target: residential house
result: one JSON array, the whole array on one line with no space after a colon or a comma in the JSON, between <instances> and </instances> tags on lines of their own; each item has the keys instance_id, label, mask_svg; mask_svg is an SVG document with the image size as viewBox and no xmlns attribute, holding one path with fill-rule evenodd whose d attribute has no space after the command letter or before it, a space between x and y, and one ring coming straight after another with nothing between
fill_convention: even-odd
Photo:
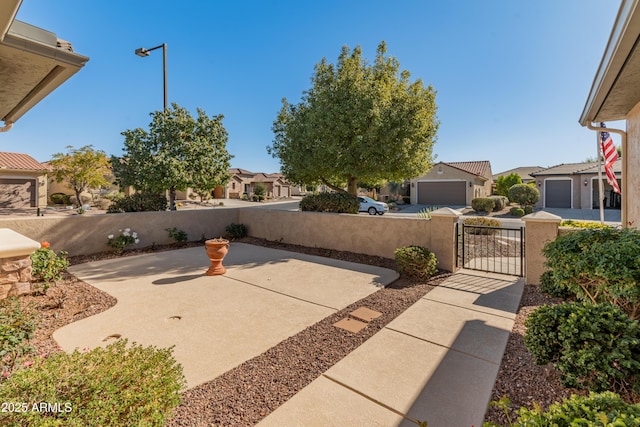
<instances>
[{"instance_id":1,"label":"residential house","mask_svg":"<svg viewBox=\"0 0 640 427\"><path fill-rule=\"evenodd\" d=\"M532 172L531 176L536 180L536 185L540 192L540 200L536 206L542 208L567 208L584 209L599 208L598 163L592 162L562 164ZM615 208L620 209L621 205L620 195L614 192L612 186L607 184L604 169L602 173L605 199L603 207L608 208ZM622 172L622 160L618 160L614 165L614 172L620 184Z\"/></svg>"},{"instance_id":2,"label":"residential house","mask_svg":"<svg viewBox=\"0 0 640 427\"><path fill-rule=\"evenodd\" d=\"M0 152L0 208L12 208L16 209L33 208L46 208L47 202L47 183L46 174L47 170L45 166L27 154L7 152Z\"/></svg>"},{"instance_id":3,"label":"residential house","mask_svg":"<svg viewBox=\"0 0 640 427\"><path fill-rule=\"evenodd\" d=\"M469 206L474 198L491 196L493 179L489 161L470 161L468 162L440 162L435 164L429 172L424 175L411 180L410 196L412 204L461 206Z\"/></svg>"},{"instance_id":4,"label":"residential house","mask_svg":"<svg viewBox=\"0 0 640 427\"><path fill-rule=\"evenodd\" d=\"M579 119L580 124L595 131L601 122L626 120L626 131L607 128L608 132L622 135L621 184L621 211L622 227L630 226L639 227L640 221L640 150L640 46L637 42L640 38L640 0L622 0L613 28L582 112Z\"/></svg>"},{"instance_id":5,"label":"residential house","mask_svg":"<svg viewBox=\"0 0 640 427\"><path fill-rule=\"evenodd\" d=\"M283 175L279 173L268 174L260 172L256 173L240 168L233 168L228 170L232 177L226 187L226 198L239 199L245 194L249 197L253 195L255 187L259 182L265 186L267 198L287 198L292 196L291 185L285 179Z\"/></svg>"}]
</instances>

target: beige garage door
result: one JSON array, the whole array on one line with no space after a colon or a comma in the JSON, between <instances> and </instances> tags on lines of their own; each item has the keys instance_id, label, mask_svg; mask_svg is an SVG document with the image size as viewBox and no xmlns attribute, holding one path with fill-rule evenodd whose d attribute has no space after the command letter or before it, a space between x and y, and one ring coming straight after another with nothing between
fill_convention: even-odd
<instances>
[{"instance_id":1,"label":"beige garage door","mask_svg":"<svg viewBox=\"0 0 640 427\"><path fill-rule=\"evenodd\" d=\"M16 179L0 178L0 208L23 208L36 207L36 191L35 180L31 179Z\"/></svg>"},{"instance_id":2,"label":"beige garage door","mask_svg":"<svg viewBox=\"0 0 640 427\"><path fill-rule=\"evenodd\" d=\"M418 191L417 196L417 204L436 205L461 206L466 206L466 187L467 183L464 181L446 181L444 182L418 182L417 187Z\"/></svg>"}]
</instances>

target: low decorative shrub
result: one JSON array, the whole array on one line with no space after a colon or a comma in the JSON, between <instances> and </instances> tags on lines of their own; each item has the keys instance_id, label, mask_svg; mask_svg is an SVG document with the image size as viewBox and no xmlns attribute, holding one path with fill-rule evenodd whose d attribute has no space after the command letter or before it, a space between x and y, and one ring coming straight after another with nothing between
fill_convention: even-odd
<instances>
[{"instance_id":1,"label":"low decorative shrub","mask_svg":"<svg viewBox=\"0 0 640 427\"><path fill-rule=\"evenodd\" d=\"M437 272L437 260L435 254L428 249L423 247L413 245L397 248L394 252L394 257L400 273L423 279L427 279Z\"/></svg>"},{"instance_id":2,"label":"low decorative shrub","mask_svg":"<svg viewBox=\"0 0 640 427\"><path fill-rule=\"evenodd\" d=\"M416 215L418 218L425 219L430 219L431 217L431 212L432 212L438 209L436 206L429 206L420 210Z\"/></svg>"},{"instance_id":3,"label":"low decorative shrub","mask_svg":"<svg viewBox=\"0 0 640 427\"><path fill-rule=\"evenodd\" d=\"M533 206L525 206L524 209L524 213L528 215L529 214L533 213Z\"/></svg>"},{"instance_id":4,"label":"low decorative shrub","mask_svg":"<svg viewBox=\"0 0 640 427\"><path fill-rule=\"evenodd\" d=\"M248 197L247 193L243 193L241 197L241 200L246 201L248 201Z\"/></svg>"},{"instance_id":5,"label":"low decorative shrub","mask_svg":"<svg viewBox=\"0 0 640 427\"><path fill-rule=\"evenodd\" d=\"M226 233L225 236L231 240L239 239L247 236L248 232L247 227L243 224L230 223L225 229Z\"/></svg>"},{"instance_id":6,"label":"low decorative shrub","mask_svg":"<svg viewBox=\"0 0 640 427\"><path fill-rule=\"evenodd\" d=\"M525 213L524 209L517 207L512 207L510 210L510 214L517 217L521 217L525 215Z\"/></svg>"},{"instance_id":7,"label":"low decorative shrub","mask_svg":"<svg viewBox=\"0 0 640 427\"><path fill-rule=\"evenodd\" d=\"M78 203L77 197L74 195L70 196L70 201L72 205L83 206L81 205L89 204L92 202L92 198L90 195L84 194L80 194L81 203Z\"/></svg>"},{"instance_id":8,"label":"low decorative shrub","mask_svg":"<svg viewBox=\"0 0 640 427\"><path fill-rule=\"evenodd\" d=\"M114 200L114 203L107 209L107 213L137 212L148 211L166 211L168 202L167 199L164 195L149 193L137 193L130 196L126 196L120 199Z\"/></svg>"},{"instance_id":9,"label":"low decorative shrub","mask_svg":"<svg viewBox=\"0 0 640 427\"><path fill-rule=\"evenodd\" d=\"M638 256L640 252L640 231L633 229L617 229L609 227L602 229L592 229L580 230L557 237L555 241L547 243L543 250L546 260L545 265L550 269L552 277L557 286L565 288L581 301L604 302L619 305L632 319L640 319L640 266Z\"/></svg>"},{"instance_id":10,"label":"low decorative shrub","mask_svg":"<svg viewBox=\"0 0 640 427\"><path fill-rule=\"evenodd\" d=\"M31 367L16 371L2 384L3 402L43 402L58 403L61 407L56 411L44 411L32 410L31 406L25 412L0 412L0 425L92 426L162 426L180 402L180 391L185 385L182 368L174 359L171 349L158 349L152 346L144 347L135 344L127 346L127 340L119 340L105 348L99 347L88 352L56 353L45 359L36 359Z\"/></svg>"},{"instance_id":11,"label":"low decorative shrub","mask_svg":"<svg viewBox=\"0 0 640 427\"><path fill-rule=\"evenodd\" d=\"M347 193L342 193L336 192L334 193L322 193L305 196L300 202L299 206L302 211L328 212L343 213L350 213L357 214L359 209L359 202L357 198Z\"/></svg>"},{"instance_id":12,"label":"low decorative shrub","mask_svg":"<svg viewBox=\"0 0 640 427\"><path fill-rule=\"evenodd\" d=\"M124 230L119 230L120 233L117 237L112 234L107 236L108 240L107 244L115 250L118 254L122 254L127 247L131 245L139 243L139 239L137 233L133 231L129 228L125 228Z\"/></svg>"},{"instance_id":13,"label":"low decorative shrub","mask_svg":"<svg viewBox=\"0 0 640 427\"><path fill-rule=\"evenodd\" d=\"M49 248L49 242L42 242L41 247L31 254L32 270L32 277L44 283L41 285L36 282L33 285L42 292L45 293L50 286L55 284L62 278L62 274L69 266L69 262L67 258L67 252L61 251L57 253Z\"/></svg>"},{"instance_id":14,"label":"low decorative shrub","mask_svg":"<svg viewBox=\"0 0 640 427\"><path fill-rule=\"evenodd\" d=\"M175 228L177 227L173 227L171 228L167 228L164 230L168 232L170 238L171 238L177 243L183 244L187 242L188 240L188 235L185 231Z\"/></svg>"},{"instance_id":15,"label":"low decorative shrub","mask_svg":"<svg viewBox=\"0 0 640 427\"><path fill-rule=\"evenodd\" d=\"M17 359L31 352L32 348L26 344L26 341L33 338L37 323L37 314L32 305L27 306L23 308L18 298L11 297L0 301L0 383L11 371Z\"/></svg>"},{"instance_id":16,"label":"low decorative shrub","mask_svg":"<svg viewBox=\"0 0 640 427\"><path fill-rule=\"evenodd\" d=\"M63 193L54 193L50 195L50 200L55 204L67 205L71 205L71 196Z\"/></svg>"},{"instance_id":17,"label":"low decorative shrub","mask_svg":"<svg viewBox=\"0 0 640 427\"><path fill-rule=\"evenodd\" d=\"M464 225L468 227L465 232L469 234L480 235L491 235L496 234L499 230L492 228L483 228L486 227L501 227L502 224L497 220L492 218L478 217L472 217L464 220Z\"/></svg>"},{"instance_id":18,"label":"low decorative shrub","mask_svg":"<svg viewBox=\"0 0 640 427\"><path fill-rule=\"evenodd\" d=\"M526 184L516 184L509 188L508 197L511 202L518 203L521 207L532 206L538 202L540 197L540 193L538 189Z\"/></svg>"},{"instance_id":19,"label":"low decorative shrub","mask_svg":"<svg viewBox=\"0 0 640 427\"><path fill-rule=\"evenodd\" d=\"M544 293L548 294L554 297L565 299L574 295L564 286L556 281L553 276L552 272L548 270L543 273L540 277L540 290Z\"/></svg>"},{"instance_id":20,"label":"low decorative shrub","mask_svg":"<svg viewBox=\"0 0 640 427\"><path fill-rule=\"evenodd\" d=\"M612 426L627 427L640 425L640 404L628 404L618 395L612 392L592 393L587 396L573 395L569 398L550 405L548 410L544 411L541 406L535 404L533 410L523 407L518 410L518 417L515 423L510 423L513 427L536 426L552 426L565 427L574 426L595 427ZM501 407L506 410L509 404L508 398L492 405ZM486 427L500 427L495 423L485 423Z\"/></svg>"},{"instance_id":21,"label":"low decorative shrub","mask_svg":"<svg viewBox=\"0 0 640 427\"><path fill-rule=\"evenodd\" d=\"M640 326L618 307L611 304L594 304L587 302L573 302L550 306L542 306L530 314L525 323L527 329L524 342L538 365L552 363L560 371L562 383L567 387L585 388L594 391L604 391L608 390L640 393Z\"/></svg>"},{"instance_id":22,"label":"low decorative shrub","mask_svg":"<svg viewBox=\"0 0 640 427\"><path fill-rule=\"evenodd\" d=\"M592 229L596 229L611 228L611 226L597 222L593 221L580 221L574 220L568 219L570 220L563 220L560 224L560 226L576 228Z\"/></svg>"},{"instance_id":23,"label":"low decorative shrub","mask_svg":"<svg viewBox=\"0 0 640 427\"><path fill-rule=\"evenodd\" d=\"M494 209L494 200L490 198L473 198L472 201L472 209L477 212L491 213Z\"/></svg>"},{"instance_id":24,"label":"low decorative shrub","mask_svg":"<svg viewBox=\"0 0 640 427\"><path fill-rule=\"evenodd\" d=\"M508 205L509 201L507 197L499 195L488 196L489 199L493 200L494 204L494 211L498 211L502 210Z\"/></svg>"}]
</instances>

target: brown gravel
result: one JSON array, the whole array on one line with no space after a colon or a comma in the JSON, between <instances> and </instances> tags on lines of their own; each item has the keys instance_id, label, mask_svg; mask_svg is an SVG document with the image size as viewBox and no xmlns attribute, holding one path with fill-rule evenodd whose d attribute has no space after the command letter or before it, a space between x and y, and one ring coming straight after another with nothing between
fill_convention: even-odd
<instances>
[{"instance_id":1,"label":"brown gravel","mask_svg":"<svg viewBox=\"0 0 640 427\"><path fill-rule=\"evenodd\" d=\"M446 278L449 274L440 274L426 283L402 277L392 284L309 327L258 356L225 373L212 381L184 392L183 401L167 425L172 426L199 426L254 425L308 384L360 345ZM524 345L524 321L529 313L539 305L557 301L540 293L536 286L526 286L520 307L492 395L492 401L506 395L511 399L513 409L523 406L531 407L534 401L545 407L576 391L562 388L556 373L549 368L536 366ZM41 326L31 343L39 354L61 351L51 336L53 331L67 324L108 309L117 302L114 298L67 274L61 284L50 289L46 296L22 296L23 303L33 303L42 315ZM241 242L395 269L395 261L385 258L317 248L309 248L245 237ZM363 305L383 313L357 335L336 328L331 325L354 309ZM507 425L505 416L498 409L489 409L486 420ZM72 264L117 256L106 254L71 258ZM123 256L176 248L175 244L161 247L126 252ZM201 245L196 242L187 246Z\"/></svg>"}]
</instances>

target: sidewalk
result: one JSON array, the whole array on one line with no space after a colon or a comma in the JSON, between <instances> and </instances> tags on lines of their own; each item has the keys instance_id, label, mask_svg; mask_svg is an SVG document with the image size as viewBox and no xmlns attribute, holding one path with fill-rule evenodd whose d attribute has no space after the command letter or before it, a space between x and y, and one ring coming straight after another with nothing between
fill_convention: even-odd
<instances>
[{"instance_id":1,"label":"sidewalk","mask_svg":"<svg viewBox=\"0 0 640 427\"><path fill-rule=\"evenodd\" d=\"M361 346L331 368L257 425L264 426L415 426L415 420L428 422L429 427L481 426L523 291L524 280L520 278L466 270L461 270L426 295Z\"/></svg>"}]
</instances>

